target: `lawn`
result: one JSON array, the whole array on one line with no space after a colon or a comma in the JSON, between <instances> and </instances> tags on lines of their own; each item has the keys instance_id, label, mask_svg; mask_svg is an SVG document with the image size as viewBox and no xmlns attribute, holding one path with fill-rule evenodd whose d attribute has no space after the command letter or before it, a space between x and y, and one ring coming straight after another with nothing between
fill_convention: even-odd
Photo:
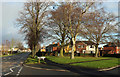
<instances>
[{"instance_id":1,"label":"lawn","mask_svg":"<svg viewBox=\"0 0 120 77\"><path fill-rule=\"evenodd\" d=\"M115 66L120 65L120 64L117 58L115 58L111 60L107 60L97 61L92 62L80 63L75 63L70 65L80 66L92 68L96 68L100 69L105 68L109 68Z\"/></svg>"},{"instance_id":2,"label":"lawn","mask_svg":"<svg viewBox=\"0 0 120 77\"><path fill-rule=\"evenodd\" d=\"M79 66L93 68L105 68L112 67L118 65L119 65L118 60L118 58L106 57L101 57L97 58L93 57L75 57L75 59L70 59L70 57L61 57L63 58L59 57L51 56L46 56L48 59L54 62L63 64L72 63L73 63L73 64L69 64L75 66ZM102 61L98 61L90 62L78 63L74 63L72 62L79 62L88 61L92 61L93 60L100 60ZM102 60L100 59L112 59L110 60Z\"/></svg>"},{"instance_id":3,"label":"lawn","mask_svg":"<svg viewBox=\"0 0 120 77\"><path fill-rule=\"evenodd\" d=\"M75 59L70 59L70 57L66 56L68 57L60 57L50 56L46 56L49 60L59 63L65 64L69 63L76 62L88 61L97 60L106 59L110 59L110 57L101 57L97 58L93 57L75 57Z\"/></svg>"}]
</instances>

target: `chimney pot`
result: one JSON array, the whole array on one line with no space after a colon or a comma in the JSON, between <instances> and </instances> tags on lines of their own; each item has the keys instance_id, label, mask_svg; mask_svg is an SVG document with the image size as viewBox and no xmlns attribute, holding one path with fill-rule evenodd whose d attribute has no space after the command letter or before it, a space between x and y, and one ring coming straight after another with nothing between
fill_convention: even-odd
<instances>
[{"instance_id":1,"label":"chimney pot","mask_svg":"<svg viewBox=\"0 0 120 77\"><path fill-rule=\"evenodd\" d=\"M52 43L55 44L55 42Z\"/></svg>"},{"instance_id":2,"label":"chimney pot","mask_svg":"<svg viewBox=\"0 0 120 77\"><path fill-rule=\"evenodd\" d=\"M111 46L111 42L110 41L108 45Z\"/></svg>"},{"instance_id":3,"label":"chimney pot","mask_svg":"<svg viewBox=\"0 0 120 77\"><path fill-rule=\"evenodd\" d=\"M58 43L57 43L59 47L60 45L59 41Z\"/></svg>"}]
</instances>

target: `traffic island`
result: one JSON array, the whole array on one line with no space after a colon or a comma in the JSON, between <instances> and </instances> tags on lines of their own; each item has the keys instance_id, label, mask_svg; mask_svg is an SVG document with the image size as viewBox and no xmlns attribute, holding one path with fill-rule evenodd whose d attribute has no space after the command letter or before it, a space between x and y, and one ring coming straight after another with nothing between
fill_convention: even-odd
<instances>
[{"instance_id":1,"label":"traffic island","mask_svg":"<svg viewBox=\"0 0 120 77\"><path fill-rule=\"evenodd\" d=\"M46 64L46 62L45 61L40 59L36 56L34 57L36 58L32 58L32 55L28 55L30 56L25 60L24 64Z\"/></svg>"},{"instance_id":2,"label":"traffic island","mask_svg":"<svg viewBox=\"0 0 120 77\"><path fill-rule=\"evenodd\" d=\"M80 66L76 66L67 64L63 64L54 62L48 59L45 59L47 65L50 65L57 66L66 70L68 70L72 72L74 72L80 74L81 73L85 75L85 74L90 75L92 75L101 76L101 75L106 77L107 76L112 75L114 74L107 73L103 71L97 71L100 69L96 68L93 68Z\"/></svg>"},{"instance_id":3,"label":"traffic island","mask_svg":"<svg viewBox=\"0 0 120 77\"><path fill-rule=\"evenodd\" d=\"M90 68L101 69L103 69L113 67L119 65L120 65L119 60L119 58L105 57L98 57L100 58L92 57L75 57L75 59L70 59L70 57L60 57L50 56L46 56L47 59L53 62L63 64L67 64L73 66L78 66Z\"/></svg>"}]
</instances>

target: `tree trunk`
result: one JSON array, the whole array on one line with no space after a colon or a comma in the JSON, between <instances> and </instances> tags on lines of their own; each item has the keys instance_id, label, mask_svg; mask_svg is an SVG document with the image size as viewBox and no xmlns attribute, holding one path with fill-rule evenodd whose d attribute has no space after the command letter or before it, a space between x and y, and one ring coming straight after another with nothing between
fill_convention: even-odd
<instances>
[{"instance_id":1,"label":"tree trunk","mask_svg":"<svg viewBox=\"0 0 120 77\"><path fill-rule=\"evenodd\" d=\"M34 46L34 54L33 58L35 58L36 46Z\"/></svg>"},{"instance_id":2,"label":"tree trunk","mask_svg":"<svg viewBox=\"0 0 120 77\"><path fill-rule=\"evenodd\" d=\"M99 44L95 45L95 57L98 57L98 53L99 53L98 49L98 45Z\"/></svg>"},{"instance_id":3,"label":"tree trunk","mask_svg":"<svg viewBox=\"0 0 120 77\"><path fill-rule=\"evenodd\" d=\"M61 47L60 52L60 57L63 57L63 47Z\"/></svg>"},{"instance_id":4,"label":"tree trunk","mask_svg":"<svg viewBox=\"0 0 120 77\"><path fill-rule=\"evenodd\" d=\"M13 50L12 48L11 53L12 55Z\"/></svg>"},{"instance_id":5,"label":"tree trunk","mask_svg":"<svg viewBox=\"0 0 120 77\"><path fill-rule=\"evenodd\" d=\"M32 57L34 57L34 48L32 51Z\"/></svg>"},{"instance_id":6,"label":"tree trunk","mask_svg":"<svg viewBox=\"0 0 120 77\"><path fill-rule=\"evenodd\" d=\"M33 46L32 55L33 58L35 58L35 46Z\"/></svg>"},{"instance_id":7,"label":"tree trunk","mask_svg":"<svg viewBox=\"0 0 120 77\"><path fill-rule=\"evenodd\" d=\"M72 59L74 59L74 55L75 47L75 40L76 39L72 38L72 43L73 43L72 47L71 58Z\"/></svg>"},{"instance_id":8,"label":"tree trunk","mask_svg":"<svg viewBox=\"0 0 120 77\"><path fill-rule=\"evenodd\" d=\"M39 51L38 46L35 46L35 54L34 52L35 56L38 51Z\"/></svg>"},{"instance_id":9,"label":"tree trunk","mask_svg":"<svg viewBox=\"0 0 120 77\"><path fill-rule=\"evenodd\" d=\"M60 53L60 57L61 57L65 56L63 54L63 48L64 42L62 42L61 45Z\"/></svg>"}]
</instances>

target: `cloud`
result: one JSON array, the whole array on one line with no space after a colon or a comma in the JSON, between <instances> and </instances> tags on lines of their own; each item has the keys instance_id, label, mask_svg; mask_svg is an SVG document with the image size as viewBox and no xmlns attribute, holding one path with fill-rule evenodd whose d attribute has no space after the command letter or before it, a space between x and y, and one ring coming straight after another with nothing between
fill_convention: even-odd
<instances>
[{"instance_id":1,"label":"cloud","mask_svg":"<svg viewBox=\"0 0 120 77\"><path fill-rule=\"evenodd\" d=\"M111 12L112 13L117 16L118 16L118 2L104 2L103 5L107 11Z\"/></svg>"},{"instance_id":2,"label":"cloud","mask_svg":"<svg viewBox=\"0 0 120 77\"><path fill-rule=\"evenodd\" d=\"M2 3L2 38L1 37L0 40L2 39L3 40L1 41L7 40L11 40L13 38L23 41L23 37L24 38L21 34L17 34L19 33L19 28L14 25L16 24L13 24L17 21L15 21L19 14L19 11L23 9L24 8L22 8L24 3L20 2L6 2Z\"/></svg>"}]
</instances>

